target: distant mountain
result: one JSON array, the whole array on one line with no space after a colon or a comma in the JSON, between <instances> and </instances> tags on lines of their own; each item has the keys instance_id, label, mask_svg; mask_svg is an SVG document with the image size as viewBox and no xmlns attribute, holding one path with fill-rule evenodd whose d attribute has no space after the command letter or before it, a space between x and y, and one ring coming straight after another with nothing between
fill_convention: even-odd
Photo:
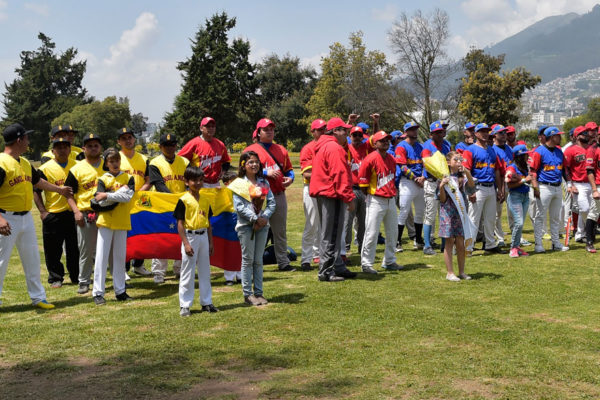
<instances>
[{"instance_id":1,"label":"distant mountain","mask_svg":"<svg viewBox=\"0 0 600 400\"><path fill-rule=\"evenodd\" d=\"M583 15L573 13L545 18L520 32L484 50L491 55L506 54L504 68L511 69L521 65L533 73L541 76L545 83L559 77L564 77L591 69L600 67L600 5L596 5L590 12Z\"/></svg>"}]
</instances>

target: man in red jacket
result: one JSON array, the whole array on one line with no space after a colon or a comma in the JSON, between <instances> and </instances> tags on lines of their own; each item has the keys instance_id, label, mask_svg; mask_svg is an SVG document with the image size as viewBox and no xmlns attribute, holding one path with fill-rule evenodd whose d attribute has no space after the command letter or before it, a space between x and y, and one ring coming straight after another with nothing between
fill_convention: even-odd
<instances>
[{"instance_id":1,"label":"man in red jacket","mask_svg":"<svg viewBox=\"0 0 600 400\"><path fill-rule=\"evenodd\" d=\"M334 266L336 259L340 258L341 249L344 244L344 234L343 230L345 213L344 207L348 207L349 212L353 210L353 201L355 197L353 192L350 168L347 161L347 154L344 148L347 142L348 130L352 127L339 118L333 118L328 121L325 132L319 139L316 145L309 190L310 195L317 198L317 202L320 213L320 246L319 253L320 257L318 277L320 281L328 281L332 282L343 281L344 277L336 275Z\"/></svg>"}]
</instances>

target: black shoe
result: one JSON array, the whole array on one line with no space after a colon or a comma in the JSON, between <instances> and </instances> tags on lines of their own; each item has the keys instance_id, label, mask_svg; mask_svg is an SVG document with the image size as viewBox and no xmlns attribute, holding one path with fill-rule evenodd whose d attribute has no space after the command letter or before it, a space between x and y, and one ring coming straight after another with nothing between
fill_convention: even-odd
<instances>
[{"instance_id":1,"label":"black shoe","mask_svg":"<svg viewBox=\"0 0 600 400\"><path fill-rule=\"evenodd\" d=\"M279 270L280 271L284 272L282 271L293 272L297 270L289 264L286 265L282 267L280 265Z\"/></svg>"},{"instance_id":2,"label":"black shoe","mask_svg":"<svg viewBox=\"0 0 600 400\"><path fill-rule=\"evenodd\" d=\"M234 281L228 280L226 280L225 283L226 286L232 286L234 285Z\"/></svg>"},{"instance_id":3,"label":"black shoe","mask_svg":"<svg viewBox=\"0 0 600 400\"><path fill-rule=\"evenodd\" d=\"M380 244L385 244L385 238L380 232L378 236L377 242L378 246Z\"/></svg>"},{"instance_id":4,"label":"black shoe","mask_svg":"<svg viewBox=\"0 0 600 400\"><path fill-rule=\"evenodd\" d=\"M309 263L302 263L301 266L301 270L304 271L311 271L312 269L311 264Z\"/></svg>"},{"instance_id":5,"label":"black shoe","mask_svg":"<svg viewBox=\"0 0 600 400\"><path fill-rule=\"evenodd\" d=\"M352 279L356 277L357 275L358 274L349 270L346 270L341 272L336 272L336 274L335 276L341 277L347 279Z\"/></svg>"},{"instance_id":6,"label":"black shoe","mask_svg":"<svg viewBox=\"0 0 600 400\"><path fill-rule=\"evenodd\" d=\"M99 295L93 297L94 303L98 306L107 304L106 303L106 301L103 296Z\"/></svg>"},{"instance_id":7,"label":"black shoe","mask_svg":"<svg viewBox=\"0 0 600 400\"><path fill-rule=\"evenodd\" d=\"M115 296L118 301L129 301L134 300L125 292Z\"/></svg>"},{"instance_id":8,"label":"black shoe","mask_svg":"<svg viewBox=\"0 0 600 400\"><path fill-rule=\"evenodd\" d=\"M210 305L206 305L202 306L201 311L202 312L206 312L215 313L219 311L213 304L208 304Z\"/></svg>"},{"instance_id":9,"label":"black shoe","mask_svg":"<svg viewBox=\"0 0 600 400\"><path fill-rule=\"evenodd\" d=\"M488 249L485 249L486 252L500 254L506 254L506 251L503 250L498 246Z\"/></svg>"},{"instance_id":10,"label":"black shoe","mask_svg":"<svg viewBox=\"0 0 600 400\"><path fill-rule=\"evenodd\" d=\"M334 282L340 282L346 280L341 276L331 275L327 276L325 275L319 275L318 277L319 281Z\"/></svg>"},{"instance_id":11,"label":"black shoe","mask_svg":"<svg viewBox=\"0 0 600 400\"><path fill-rule=\"evenodd\" d=\"M134 286L126 282L125 284L125 288L128 289L134 288L132 287Z\"/></svg>"}]
</instances>

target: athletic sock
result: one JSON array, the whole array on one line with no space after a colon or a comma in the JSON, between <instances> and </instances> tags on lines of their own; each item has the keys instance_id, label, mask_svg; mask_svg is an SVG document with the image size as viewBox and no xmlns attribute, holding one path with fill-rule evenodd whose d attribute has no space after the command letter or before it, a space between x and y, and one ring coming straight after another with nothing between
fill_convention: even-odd
<instances>
[{"instance_id":1,"label":"athletic sock","mask_svg":"<svg viewBox=\"0 0 600 400\"><path fill-rule=\"evenodd\" d=\"M423 228L423 224L414 223L415 231L415 237L418 244L423 244L423 234L422 236Z\"/></svg>"},{"instance_id":2,"label":"athletic sock","mask_svg":"<svg viewBox=\"0 0 600 400\"><path fill-rule=\"evenodd\" d=\"M401 244L402 234L403 236L404 225L402 225L398 224L398 236L397 243L400 244Z\"/></svg>"},{"instance_id":3,"label":"athletic sock","mask_svg":"<svg viewBox=\"0 0 600 400\"><path fill-rule=\"evenodd\" d=\"M585 227L586 241L588 245L593 245L595 241L595 237L596 223L595 221L588 219L587 218L585 225Z\"/></svg>"}]
</instances>

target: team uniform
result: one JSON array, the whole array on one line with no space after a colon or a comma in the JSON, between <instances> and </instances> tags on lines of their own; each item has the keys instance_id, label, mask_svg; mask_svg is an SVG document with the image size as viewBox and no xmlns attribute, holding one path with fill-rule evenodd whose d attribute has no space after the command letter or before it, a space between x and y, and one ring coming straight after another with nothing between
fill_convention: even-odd
<instances>
[{"instance_id":1,"label":"team uniform","mask_svg":"<svg viewBox=\"0 0 600 400\"><path fill-rule=\"evenodd\" d=\"M33 199L33 186L39 182L41 176L24 157L17 159L5 153L0 153L0 212L5 220L10 224L11 232L8 236L0 235L0 297L2 292L4 278L7 271L12 251L16 245L25 275L28 293L34 305L46 301L46 296L45 290L41 283L40 266L40 257L33 218L30 212Z\"/></svg>"},{"instance_id":2,"label":"team uniform","mask_svg":"<svg viewBox=\"0 0 600 400\"><path fill-rule=\"evenodd\" d=\"M380 226L383 220L385 232L385 251L382 263L383 268L396 267L395 256L395 248L398 232L396 224L398 219L395 202L395 197L397 193L394 181L395 177L396 163L393 157L387 153L382 156L378 151L374 151L365 157L359 169L359 186L367 189L368 193L366 203L366 231L361 256L361 263L363 270L372 269L375 258L375 254Z\"/></svg>"},{"instance_id":3,"label":"team uniform","mask_svg":"<svg viewBox=\"0 0 600 400\"><path fill-rule=\"evenodd\" d=\"M513 162L514 156L511 147L506 144L501 146L494 144L492 147L497 156L502 162L500 166L501 168L500 172L503 177L506 172L506 166ZM497 201L496 206L495 233L496 237L503 243L505 234L502 227L502 202ZM512 214L509 212L508 214L509 226L512 230ZM508 189L505 183L505 193L508 193Z\"/></svg>"},{"instance_id":4,"label":"team uniform","mask_svg":"<svg viewBox=\"0 0 600 400\"><path fill-rule=\"evenodd\" d=\"M96 223L98 230L94 273L93 294L95 298L99 296L103 297L105 292L105 283L107 267L109 262L109 256L112 252L112 262L113 268L112 272L114 292L118 300L125 300L122 296L125 292L125 271L126 251L127 231L131 230L130 207L129 202L134 194L135 184L135 178L121 170L117 177L107 172L98 178L97 193L105 192L109 196L105 201L115 208L99 211Z\"/></svg>"},{"instance_id":5,"label":"team uniform","mask_svg":"<svg viewBox=\"0 0 600 400\"><path fill-rule=\"evenodd\" d=\"M465 168L470 170L477 183L476 201L468 208L469 216L474 226L479 227L482 217L486 249L496 248L497 244L494 235L496 216L496 191L495 184L496 170L502 170L502 162L491 147L483 148L477 144L473 144L467 148L463 153L464 160L463 164Z\"/></svg>"},{"instance_id":6,"label":"team uniform","mask_svg":"<svg viewBox=\"0 0 600 400\"><path fill-rule=\"evenodd\" d=\"M183 243L181 247L182 262L181 267L181 276L179 284L179 297L180 307L190 308L194 298L194 286L196 270L197 268L201 306L212 305L212 291L210 279L210 265L209 236L208 229L210 229L209 216L210 205L207 198L200 196L197 201L190 192L185 192L178 201L173 215L178 220L182 220L186 232L186 236L193 251L193 256L187 256Z\"/></svg>"},{"instance_id":7,"label":"team uniform","mask_svg":"<svg viewBox=\"0 0 600 400\"><path fill-rule=\"evenodd\" d=\"M219 182L223 164L229 164L231 159L223 142L215 138L208 141L199 136L187 142L177 154L189 160L191 165L200 167L204 173L203 187L207 188L220 187Z\"/></svg>"},{"instance_id":8,"label":"team uniform","mask_svg":"<svg viewBox=\"0 0 600 400\"><path fill-rule=\"evenodd\" d=\"M545 216L549 211L550 219L550 231L553 248L562 248L559 238L559 230L561 221L562 195L562 176L564 157L562 152L558 147L550 148L545 145L540 145L530 153L528 162L531 171L535 173L539 184L540 198L536 200L536 213L534 227L534 231L536 251L543 251L542 240Z\"/></svg>"},{"instance_id":9,"label":"team uniform","mask_svg":"<svg viewBox=\"0 0 600 400\"><path fill-rule=\"evenodd\" d=\"M595 231L598 219L600 216L600 200L596 199L595 200L592 195L590 209L587 216L586 225L586 236L587 244L593 246L595 237ZM596 146L591 146L587 149L586 158L586 165L588 173L592 173L594 176L594 181L598 190L600 190L600 147Z\"/></svg>"},{"instance_id":10,"label":"team uniform","mask_svg":"<svg viewBox=\"0 0 600 400\"><path fill-rule=\"evenodd\" d=\"M46 264L49 273L48 282L51 284L55 282L62 282L64 278L64 266L61 261L64 243L66 256L66 266L72 283L78 284L79 278L79 252L74 214L70 208L65 197L50 191L44 191L44 206L48 214L42 222L43 242ZM69 172L77 163L70 158L64 166L60 164L54 159L46 162L38 170L41 178L57 186L64 186ZM42 190L37 192L41 194Z\"/></svg>"},{"instance_id":11,"label":"team uniform","mask_svg":"<svg viewBox=\"0 0 600 400\"><path fill-rule=\"evenodd\" d=\"M579 217L577 227L576 240L584 237L585 224L592 200L591 186L588 179L587 172L587 150L578 144L574 144L564 151L564 168L569 171L570 179L569 185L573 185L577 189L578 193L573 195L573 200L577 205Z\"/></svg>"},{"instance_id":12,"label":"team uniform","mask_svg":"<svg viewBox=\"0 0 600 400\"><path fill-rule=\"evenodd\" d=\"M162 153L150 161L149 168L150 184L153 186L155 191L169 193L182 193L186 191L184 179L184 173L189 161L181 156L176 155L173 161L168 161ZM152 262L151 270L155 277L156 282L164 281L164 277L166 273L168 262L166 259L153 259ZM181 260L175 260L173 264L173 270L176 275L180 273Z\"/></svg>"},{"instance_id":13,"label":"team uniform","mask_svg":"<svg viewBox=\"0 0 600 400\"><path fill-rule=\"evenodd\" d=\"M91 283L98 232L96 221L96 213L92 210L90 202L96 193L98 177L104 174L103 165L103 161L101 158L97 166L91 165L87 160L83 160L77 163L70 169L65 182L65 186L71 187L77 207L84 217L84 227L76 225L79 253L79 286L88 285Z\"/></svg>"},{"instance_id":14,"label":"team uniform","mask_svg":"<svg viewBox=\"0 0 600 400\"><path fill-rule=\"evenodd\" d=\"M461 154L467 149L469 145L464 142L459 142L459 143L455 145L455 151Z\"/></svg>"},{"instance_id":15,"label":"team uniform","mask_svg":"<svg viewBox=\"0 0 600 400\"><path fill-rule=\"evenodd\" d=\"M357 146L352 145L348 145L348 161L350 165L352 180L352 187L355 197L353 201L355 205L355 209L351 212L346 212L347 216L345 222L345 240L346 250L348 250L352 241L353 222L356 217L356 239L359 255L362 251L366 226L366 197L364 193L360 188L359 183L359 170L362 162L372 149L368 143L362 143Z\"/></svg>"},{"instance_id":16,"label":"team uniform","mask_svg":"<svg viewBox=\"0 0 600 400\"><path fill-rule=\"evenodd\" d=\"M146 179L149 175L149 161L147 157L135 151L132 158L127 157L123 151L120 151L121 161L120 167L122 171L130 175L134 178L135 186L135 191L139 191L144 184Z\"/></svg>"},{"instance_id":17,"label":"team uniform","mask_svg":"<svg viewBox=\"0 0 600 400\"><path fill-rule=\"evenodd\" d=\"M306 263L310 264L313 258L318 255L319 247L319 220L318 215L317 202L315 198L310 196L309 191L309 180L303 178L303 207L305 219L305 224L302 239L302 244L301 265ZM314 149L317 142L313 139L303 147L300 152L300 165L302 173L312 169L312 165L314 157Z\"/></svg>"},{"instance_id":18,"label":"team uniform","mask_svg":"<svg viewBox=\"0 0 600 400\"><path fill-rule=\"evenodd\" d=\"M425 208L424 189L413 180L423 176L423 163L421 155L423 151L422 145L417 142L412 145L403 140L396 148L395 153L395 160L400 168L404 167L405 172L399 183L399 204L398 225L404 226L413 204L415 210L413 219L415 224L423 224Z\"/></svg>"},{"instance_id":19,"label":"team uniform","mask_svg":"<svg viewBox=\"0 0 600 400\"><path fill-rule=\"evenodd\" d=\"M525 219L525 215L529 207L529 194L530 190L529 186L525 184L521 184L520 186L508 189L507 205L510 217L512 215L511 234L511 249L517 248L517 255L520 255L518 251L520 248L522 235L522 231ZM506 166L505 181L508 182L520 181L526 177L529 171L521 171L517 165L513 162L511 162Z\"/></svg>"}]
</instances>

